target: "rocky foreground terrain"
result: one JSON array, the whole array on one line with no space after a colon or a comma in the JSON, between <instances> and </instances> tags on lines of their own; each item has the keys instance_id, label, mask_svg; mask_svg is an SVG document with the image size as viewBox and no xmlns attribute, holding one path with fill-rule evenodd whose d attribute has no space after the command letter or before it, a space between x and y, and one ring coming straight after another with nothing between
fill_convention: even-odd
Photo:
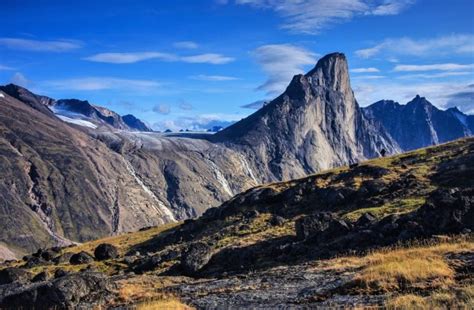
<instances>
[{"instance_id":1,"label":"rocky foreground terrain","mask_svg":"<svg viewBox=\"0 0 474 310\"><path fill-rule=\"evenodd\" d=\"M200 218L153 228L63 248L40 249L22 260L3 262L0 272L0 308L80 308L89 309L99 305L116 310L133 305L144 310L170 307L223 308L234 307L257 308L289 307L294 308L347 306L402 308L417 306L424 308L472 308L474 304L474 245L472 232L474 225L474 138L468 138L391 157L381 158L330 170L295 180L258 186L236 196L219 207L207 210Z\"/></svg>"}]
</instances>

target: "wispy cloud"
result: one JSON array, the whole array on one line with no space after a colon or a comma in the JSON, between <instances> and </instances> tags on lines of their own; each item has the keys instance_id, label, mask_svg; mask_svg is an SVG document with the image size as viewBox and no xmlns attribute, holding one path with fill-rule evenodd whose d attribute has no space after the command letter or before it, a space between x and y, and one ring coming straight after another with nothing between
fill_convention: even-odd
<instances>
[{"instance_id":1,"label":"wispy cloud","mask_svg":"<svg viewBox=\"0 0 474 310\"><path fill-rule=\"evenodd\" d=\"M293 32L315 34L332 25L348 21L357 16L378 15L394 15L398 14L416 2L412 0L300 0L296 1L278 0L235 0L235 3L243 5L250 5L257 8L273 10L283 17L285 21L281 27Z\"/></svg>"},{"instance_id":2,"label":"wispy cloud","mask_svg":"<svg viewBox=\"0 0 474 310\"><path fill-rule=\"evenodd\" d=\"M0 64L0 71L2 71L15 70L15 68L9 66L3 65Z\"/></svg>"},{"instance_id":3,"label":"wispy cloud","mask_svg":"<svg viewBox=\"0 0 474 310\"><path fill-rule=\"evenodd\" d=\"M215 126L226 127L243 118L243 115L237 114L213 113L215 114L201 114L192 116L178 117L174 119L167 119L158 121L153 124L153 129L164 131L162 130L170 129L174 131L177 131L182 129L186 129L198 131L204 131Z\"/></svg>"},{"instance_id":4,"label":"wispy cloud","mask_svg":"<svg viewBox=\"0 0 474 310\"><path fill-rule=\"evenodd\" d=\"M360 75L352 78L355 80L359 80L357 79L361 80L365 79L367 80L382 79L386 77L382 75Z\"/></svg>"},{"instance_id":5,"label":"wispy cloud","mask_svg":"<svg viewBox=\"0 0 474 310\"><path fill-rule=\"evenodd\" d=\"M355 52L357 56L364 58L369 58L380 54L397 55L422 56L426 55L451 53L460 54L470 54L474 53L474 35L468 34L455 34L447 36L442 36L435 38L426 39L398 38L389 38L371 47L358 50Z\"/></svg>"},{"instance_id":6,"label":"wispy cloud","mask_svg":"<svg viewBox=\"0 0 474 310\"><path fill-rule=\"evenodd\" d=\"M106 63L123 64L134 63L146 60L153 59L159 59L167 61L174 61L178 60L178 57L172 54L163 53L157 52L139 52L133 53L101 53L90 56L82 59L90 61Z\"/></svg>"},{"instance_id":7,"label":"wispy cloud","mask_svg":"<svg viewBox=\"0 0 474 310\"><path fill-rule=\"evenodd\" d=\"M84 60L96 62L118 64L128 64L153 59L157 59L165 61L174 62L200 63L217 64L225 64L234 61L234 58L215 53L201 54L190 56L179 56L174 54L157 52L150 51L152 52L126 52L128 53L121 52L117 53L113 52L96 54L88 57L83 58Z\"/></svg>"},{"instance_id":8,"label":"wispy cloud","mask_svg":"<svg viewBox=\"0 0 474 310\"><path fill-rule=\"evenodd\" d=\"M27 87L30 86L31 82L30 80L25 77L22 73L18 72L17 72L11 77L10 82L12 83L23 87Z\"/></svg>"},{"instance_id":9,"label":"wispy cloud","mask_svg":"<svg viewBox=\"0 0 474 310\"><path fill-rule=\"evenodd\" d=\"M397 78L399 79L425 79L444 78L448 77L465 76L466 76L474 74L472 72L464 71L461 71L457 72L443 72L439 73L421 74L412 74L402 75Z\"/></svg>"},{"instance_id":10,"label":"wispy cloud","mask_svg":"<svg viewBox=\"0 0 474 310\"><path fill-rule=\"evenodd\" d=\"M303 48L288 44L282 44L278 45L265 45L258 48L253 52L257 61L261 66L263 70L268 76L268 78L266 82L258 87L259 90L263 90L272 95L278 94L284 90L294 75L304 72L304 66L315 64L317 55Z\"/></svg>"},{"instance_id":11,"label":"wispy cloud","mask_svg":"<svg viewBox=\"0 0 474 310\"><path fill-rule=\"evenodd\" d=\"M374 73L379 72L379 69L372 67L368 67L370 68L359 68L351 69L351 72L358 73Z\"/></svg>"},{"instance_id":12,"label":"wispy cloud","mask_svg":"<svg viewBox=\"0 0 474 310\"><path fill-rule=\"evenodd\" d=\"M271 101L272 100L257 100L259 101L252 102L248 104L242 105L241 108L254 109L259 109L265 105L267 103Z\"/></svg>"},{"instance_id":13,"label":"wispy cloud","mask_svg":"<svg viewBox=\"0 0 474 310\"><path fill-rule=\"evenodd\" d=\"M155 90L161 88L162 84L152 80L126 79L111 77L86 77L82 78L76 78L60 80L52 80L44 82L44 86L56 89L69 90L93 91L102 90L118 89L123 90Z\"/></svg>"},{"instance_id":14,"label":"wispy cloud","mask_svg":"<svg viewBox=\"0 0 474 310\"><path fill-rule=\"evenodd\" d=\"M178 107L182 110L188 111L193 109L193 105L190 103L182 99L179 102L179 103Z\"/></svg>"},{"instance_id":15,"label":"wispy cloud","mask_svg":"<svg viewBox=\"0 0 474 310\"><path fill-rule=\"evenodd\" d=\"M173 45L175 48L184 49L195 49L199 47L199 46L196 42L190 41L181 41L173 43Z\"/></svg>"},{"instance_id":16,"label":"wispy cloud","mask_svg":"<svg viewBox=\"0 0 474 310\"><path fill-rule=\"evenodd\" d=\"M462 111L468 114L474 115L474 84L471 84L462 89L458 92L453 93L448 96L448 100L445 107L458 107Z\"/></svg>"},{"instance_id":17,"label":"wispy cloud","mask_svg":"<svg viewBox=\"0 0 474 310\"><path fill-rule=\"evenodd\" d=\"M156 113L166 115L170 113L171 111L171 109L169 105L165 104L158 104L154 106L152 110Z\"/></svg>"},{"instance_id":18,"label":"wispy cloud","mask_svg":"<svg viewBox=\"0 0 474 310\"><path fill-rule=\"evenodd\" d=\"M206 75L200 74L202 75L198 75L190 76L191 79L199 80L204 81L226 81L239 80L237 79L239 78L230 76L214 75Z\"/></svg>"},{"instance_id":19,"label":"wispy cloud","mask_svg":"<svg viewBox=\"0 0 474 310\"><path fill-rule=\"evenodd\" d=\"M0 47L4 47L9 49L42 52L65 52L81 48L83 44L79 41L73 40L61 40L47 41L35 40L16 38L0 38Z\"/></svg>"},{"instance_id":20,"label":"wispy cloud","mask_svg":"<svg viewBox=\"0 0 474 310\"><path fill-rule=\"evenodd\" d=\"M225 64L234 61L235 59L231 57L224 56L220 54L213 53L210 53L206 54L202 54L198 55L181 57L180 60L184 62L193 63L200 63L219 64Z\"/></svg>"},{"instance_id":21,"label":"wispy cloud","mask_svg":"<svg viewBox=\"0 0 474 310\"><path fill-rule=\"evenodd\" d=\"M405 65L403 64L395 66L394 71L402 72L425 71L448 71L465 70L472 69L474 68L474 64L462 64L448 63L444 63L442 64L417 65Z\"/></svg>"}]
</instances>

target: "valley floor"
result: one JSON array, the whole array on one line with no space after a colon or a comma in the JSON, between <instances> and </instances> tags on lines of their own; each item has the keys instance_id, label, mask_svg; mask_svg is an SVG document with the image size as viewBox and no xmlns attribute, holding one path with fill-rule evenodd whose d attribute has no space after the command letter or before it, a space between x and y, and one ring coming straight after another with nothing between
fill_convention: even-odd
<instances>
[{"instance_id":1,"label":"valley floor","mask_svg":"<svg viewBox=\"0 0 474 310\"><path fill-rule=\"evenodd\" d=\"M144 309L150 309L165 302L173 301L178 305L178 300L184 305L201 309L248 308L297 308L320 307L324 308L343 307L386 307L394 309L448 309L453 308L472 309L474 305L474 278L472 273L474 264L474 243L472 237L464 237L452 239L447 237L442 241L433 240L424 244L413 244L408 246L382 249L364 256L348 256L290 266L281 266L261 271L219 278L204 279L158 276L151 274L116 280L119 285L116 303L135 303L139 300L149 300L143 304L137 303Z\"/></svg>"}]
</instances>

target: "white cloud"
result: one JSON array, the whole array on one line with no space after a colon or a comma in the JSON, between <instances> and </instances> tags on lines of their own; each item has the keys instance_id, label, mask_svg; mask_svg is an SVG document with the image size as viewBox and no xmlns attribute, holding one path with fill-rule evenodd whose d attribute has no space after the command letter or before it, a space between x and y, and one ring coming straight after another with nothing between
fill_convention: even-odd
<instances>
[{"instance_id":1,"label":"white cloud","mask_svg":"<svg viewBox=\"0 0 474 310\"><path fill-rule=\"evenodd\" d=\"M398 55L420 56L436 54L445 54L449 53L462 54L467 54L474 53L474 35L468 34L454 34L447 36L441 36L436 38L426 39L413 39L405 37L403 38L392 38L386 39L380 43L368 48L358 50L355 52L357 56L364 58L369 58L379 54Z\"/></svg>"},{"instance_id":2,"label":"white cloud","mask_svg":"<svg viewBox=\"0 0 474 310\"><path fill-rule=\"evenodd\" d=\"M165 53L155 52L138 52L134 53L101 53L84 58L82 59L95 62L111 63L118 64L134 63L146 60L153 59L159 59L167 61L174 61L178 59L178 57L174 55Z\"/></svg>"},{"instance_id":3,"label":"white cloud","mask_svg":"<svg viewBox=\"0 0 474 310\"><path fill-rule=\"evenodd\" d=\"M194 56L186 56L182 57L177 55L167 53L155 52L139 52L117 53L110 52L112 53L100 53L82 59L89 61L118 64L128 64L153 59L159 59L164 61L175 62L199 63L218 64L225 64L234 61L234 58L213 53L193 55Z\"/></svg>"},{"instance_id":4,"label":"white cloud","mask_svg":"<svg viewBox=\"0 0 474 310\"><path fill-rule=\"evenodd\" d=\"M0 71L15 70L13 69L15 68L11 67L5 65L1 65L0 63Z\"/></svg>"},{"instance_id":5,"label":"white cloud","mask_svg":"<svg viewBox=\"0 0 474 310\"><path fill-rule=\"evenodd\" d=\"M205 131L210 128L214 126L219 126L226 127L239 120L243 118L244 116L240 114L231 114L216 113L212 114L201 114L193 116L179 117L175 119L167 119L158 121L153 124L153 129L163 131L169 129L176 132L182 129L187 129L195 131Z\"/></svg>"},{"instance_id":6,"label":"white cloud","mask_svg":"<svg viewBox=\"0 0 474 310\"><path fill-rule=\"evenodd\" d=\"M254 109L259 109L265 105L266 104L272 101L270 100L257 100L259 101L252 102L241 106L241 108Z\"/></svg>"},{"instance_id":7,"label":"white cloud","mask_svg":"<svg viewBox=\"0 0 474 310\"><path fill-rule=\"evenodd\" d=\"M460 76L465 76L474 74L472 72L464 71L460 71L458 72L446 72L427 74L410 74L399 76L398 79L425 79L442 78Z\"/></svg>"},{"instance_id":8,"label":"white cloud","mask_svg":"<svg viewBox=\"0 0 474 310\"><path fill-rule=\"evenodd\" d=\"M270 9L276 12L283 17L285 21L281 28L300 33L317 34L323 29L335 24L347 21L357 16L378 15L396 15L414 3L414 0L295 0L291 1L285 0L236 0L235 3L243 5L250 5L257 8Z\"/></svg>"},{"instance_id":9,"label":"white cloud","mask_svg":"<svg viewBox=\"0 0 474 310\"><path fill-rule=\"evenodd\" d=\"M21 50L33 51L44 52L65 52L77 49L82 47L82 43L78 41L72 40L64 40L46 41L34 40L15 38L0 38L0 46L2 46L10 49Z\"/></svg>"},{"instance_id":10,"label":"white cloud","mask_svg":"<svg viewBox=\"0 0 474 310\"><path fill-rule=\"evenodd\" d=\"M360 75L353 78L355 80L360 79L358 80L362 79L366 79L366 80L370 79L374 80L372 79L382 79L386 77L382 75Z\"/></svg>"},{"instance_id":11,"label":"white cloud","mask_svg":"<svg viewBox=\"0 0 474 310\"><path fill-rule=\"evenodd\" d=\"M110 89L143 90L153 90L161 88L162 84L152 80L146 80L126 79L110 77L86 77L82 78L76 78L60 80L52 80L44 82L44 86L59 89L70 90L93 91Z\"/></svg>"},{"instance_id":12,"label":"white cloud","mask_svg":"<svg viewBox=\"0 0 474 310\"><path fill-rule=\"evenodd\" d=\"M196 42L190 41L179 41L181 42L177 42L173 43L173 46L177 48L184 49L195 49L199 47L199 46Z\"/></svg>"},{"instance_id":13,"label":"white cloud","mask_svg":"<svg viewBox=\"0 0 474 310\"><path fill-rule=\"evenodd\" d=\"M180 60L184 62L193 63L200 63L219 64L225 64L234 61L235 59L231 57L224 56L220 54L210 53L206 54L202 54L198 55L181 57Z\"/></svg>"},{"instance_id":14,"label":"white cloud","mask_svg":"<svg viewBox=\"0 0 474 310\"><path fill-rule=\"evenodd\" d=\"M472 69L474 68L474 64L462 64L448 63L444 63L442 64L419 65L403 65L403 64L395 66L394 71L402 72L425 71L448 71L465 70Z\"/></svg>"},{"instance_id":15,"label":"white cloud","mask_svg":"<svg viewBox=\"0 0 474 310\"><path fill-rule=\"evenodd\" d=\"M206 81L227 81L238 80L238 78L230 76L212 75L205 75L201 74L201 75L190 76L191 79Z\"/></svg>"},{"instance_id":16,"label":"white cloud","mask_svg":"<svg viewBox=\"0 0 474 310\"><path fill-rule=\"evenodd\" d=\"M253 52L257 61L261 66L263 70L268 76L268 80L257 89L265 91L269 94L274 95L280 93L284 90L295 74L304 73L304 66L316 64L316 54L313 53L303 48L287 44L282 44L278 45L265 45L258 48Z\"/></svg>"},{"instance_id":17,"label":"white cloud","mask_svg":"<svg viewBox=\"0 0 474 310\"><path fill-rule=\"evenodd\" d=\"M193 109L193 108L192 104L186 101L181 99L179 102L179 107L181 110L185 110L188 111Z\"/></svg>"},{"instance_id":18,"label":"white cloud","mask_svg":"<svg viewBox=\"0 0 474 310\"><path fill-rule=\"evenodd\" d=\"M10 80L10 82L16 85L24 87L28 87L31 83L22 73L18 72L16 72L12 77Z\"/></svg>"},{"instance_id":19,"label":"white cloud","mask_svg":"<svg viewBox=\"0 0 474 310\"><path fill-rule=\"evenodd\" d=\"M169 105L165 104L157 104L159 105L155 105L152 110L153 110L153 112L166 115L167 113L168 115L171 111L171 109Z\"/></svg>"},{"instance_id":20,"label":"white cloud","mask_svg":"<svg viewBox=\"0 0 474 310\"><path fill-rule=\"evenodd\" d=\"M368 67L370 68L359 68L351 69L351 72L358 73L374 73L379 72L379 69L372 67Z\"/></svg>"}]
</instances>

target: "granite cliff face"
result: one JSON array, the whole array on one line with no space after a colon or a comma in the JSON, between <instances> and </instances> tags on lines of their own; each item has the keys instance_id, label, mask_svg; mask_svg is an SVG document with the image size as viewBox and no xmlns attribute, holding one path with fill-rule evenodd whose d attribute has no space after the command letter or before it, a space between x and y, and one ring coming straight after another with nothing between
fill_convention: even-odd
<instances>
[{"instance_id":1,"label":"granite cliff face","mask_svg":"<svg viewBox=\"0 0 474 310\"><path fill-rule=\"evenodd\" d=\"M256 166L257 171L264 174L264 181L284 180L300 177L306 174L372 157L378 156L380 150L384 149L389 153L395 153L400 150L396 142L381 128L374 122L366 118L359 107L351 89L346 58L342 53L335 53L326 56L319 60L315 68L305 75L296 75L283 94L247 118L219 132L212 137L213 141L222 142L245 153Z\"/></svg>"},{"instance_id":2,"label":"granite cliff face","mask_svg":"<svg viewBox=\"0 0 474 310\"><path fill-rule=\"evenodd\" d=\"M437 108L433 105L425 98L417 95L416 97L405 105L389 100L383 100L364 108L364 113L367 117L372 119L381 123L384 127L400 146L404 150L411 150L423 147L437 144L472 135L474 127L472 120L473 116L466 115L456 108L451 108L444 111Z\"/></svg>"}]
</instances>

